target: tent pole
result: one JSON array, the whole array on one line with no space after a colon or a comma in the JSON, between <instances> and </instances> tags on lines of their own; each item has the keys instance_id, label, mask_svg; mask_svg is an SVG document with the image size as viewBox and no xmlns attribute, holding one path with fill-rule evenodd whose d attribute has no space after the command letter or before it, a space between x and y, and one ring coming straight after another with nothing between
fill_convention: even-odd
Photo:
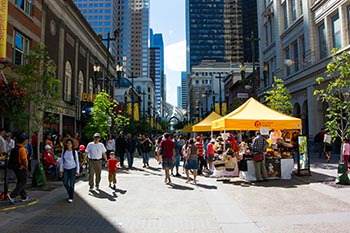
<instances>
[{"instance_id":1,"label":"tent pole","mask_svg":"<svg viewBox=\"0 0 350 233\"><path fill-rule=\"evenodd\" d=\"M226 129L224 129L224 137L225 135L224 144L224 148L223 146L224 149L224 153L226 150L226 137L227 139L226 134Z\"/></svg>"}]
</instances>

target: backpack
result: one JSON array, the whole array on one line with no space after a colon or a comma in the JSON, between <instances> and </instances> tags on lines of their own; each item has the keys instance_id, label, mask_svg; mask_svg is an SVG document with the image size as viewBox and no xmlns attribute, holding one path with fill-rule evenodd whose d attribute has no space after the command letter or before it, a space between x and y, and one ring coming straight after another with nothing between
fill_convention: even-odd
<instances>
[{"instance_id":1,"label":"backpack","mask_svg":"<svg viewBox=\"0 0 350 233\"><path fill-rule=\"evenodd\" d=\"M76 156L75 156L77 152L77 151L73 149L72 152L75 163L77 166ZM63 162L62 164L64 165L64 155L66 151L65 149L62 154L62 158ZM79 154L78 155L79 157Z\"/></svg>"},{"instance_id":2,"label":"backpack","mask_svg":"<svg viewBox=\"0 0 350 233\"><path fill-rule=\"evenodd\" d=\"M144 152L150 152L152 150L153 144L148 140L143 144L144 146Z\"/></svg>"},{"instance_id":3,"label":"backpack","mask_svg":"<svg viewBox=\"0 0 350 233\"><path fill-rule=\"evenodd\" d=\"M14 149L11 150L10 157L8 163L8 168L14 170L16 170L20 168L19 155L19 153L18 152L20 147L16 145Z\"/></svg>"}]
</instances>

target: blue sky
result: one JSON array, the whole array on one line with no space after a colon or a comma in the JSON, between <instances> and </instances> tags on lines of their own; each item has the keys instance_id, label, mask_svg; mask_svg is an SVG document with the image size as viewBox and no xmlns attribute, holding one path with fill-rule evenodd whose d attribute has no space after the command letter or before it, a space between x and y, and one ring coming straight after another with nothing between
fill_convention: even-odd
<instances>
[{"instance_id":1,"label":"blue sky","mask_svg":"<svg viewBox=\"0 0 350 233\"><path fill-rule=\"evenodd\" d=\"M167 102L177 106L177 91L176 86L180 86L181 82L181 71L186 71L186 44L185 37L186 39L185 30L185 0L151 0L150 5L150 27L153 29L154 33L162 33L165 47L165 73L167 77Z\"/></svg>"}]
</instances>

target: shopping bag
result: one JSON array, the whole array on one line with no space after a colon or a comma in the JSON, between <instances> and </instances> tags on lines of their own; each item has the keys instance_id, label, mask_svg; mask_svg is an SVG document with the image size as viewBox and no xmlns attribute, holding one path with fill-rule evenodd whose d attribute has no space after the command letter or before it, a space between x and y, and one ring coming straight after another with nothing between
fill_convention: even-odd
<instances>
[{"instance_id":1,"label":"shopping bag","mask_svg":"<svg viewBox=\"0 0 350 233\"><path fill-rule=\"evenodd\" d=\"M45 185L47 181L46 178L45 171L42 164L40 163L38 163L35 168L34 171L32 181L32 187L41 187Z\"/></svg>"},{"instance_id":2,"label":"shopping bag","mask_svg":"<svg viewBox=\"0 0 350 233\"><path fill-rule=\"evenodd\" d=\"M331 144L332 140L332 137L329 135L325 134L324 137L324 141L322 142L326 143Z\"/></svg>"},{"instance_id":3,"label":"shopping bag","mask_svg":"<svg viewBox=\"0 0 350 233\"><path fill-rule=\"evenodd\" d=\"M253 160L256 162L261 162L263 159L263 154L261 153L257 153L253 154Z\"/></svg>"}]
</instances>

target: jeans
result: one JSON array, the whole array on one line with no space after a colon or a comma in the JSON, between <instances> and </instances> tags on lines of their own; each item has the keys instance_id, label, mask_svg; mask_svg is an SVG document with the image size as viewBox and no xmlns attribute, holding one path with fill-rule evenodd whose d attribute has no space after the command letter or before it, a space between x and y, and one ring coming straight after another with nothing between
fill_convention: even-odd
<instances>
[{"instance_id":1,"label":"jeans","mask_svg":"<svg viewBox=\"0 0 350 233\"><path fill-rule=\"evenodd\" d=\"M76 172L76 168L72 168L74 169L64 169L64 178L63 182L68 194L69 198L69 199L73 199L74 193L75 178Z\"/></svg>"},{"instance_id":2,"label":"jeans","mask_svg":"<svg viewBox=\"0 0 350 233\"><path fill-rule=\"evenodd\" d=\"M131 168L132 168L134 160L134 152L127 152L128 167Z\"/></svg>"},{"instance_id":3,"label":"jeans","mask_svg":"<svg viewBox=\"0 0 350 233\"><path fill-rule=\"evenodd\" d=\"M14 172L16 175L17 181L15 189L12 191L10 195L12 198L16 198L16 196L20 195L22 199L26 199L27 197L27 195L25 191L25 188L27 180L27 169L23 169L21 170L18 169L14 170Z\"/></svg>"},{"instance_id":4,"label":"jeans","mask_svg":"<svg viewBox=\"0 0 350 233\"><path fill-rule=\"evenodd\" d=\"M206 162L204 156L198 156L198 175L202 174L203 168L204 166L205 168Z\"/></svg>"},{"instance_id":5,"label":"jeans","mask_svg":"<svg viewBox=\"0 0 350 233\"><path fill-rule=\"evenodd\" d=\"M148 165L149 159L149 152L142 152L143 163L146 164L147 163Z\"/></svg>"},{"instance_id":6,"label":"jeans","mask_svg":"<svg viewBox=\"0 0 350 233\"><path fill-rule=\"evenodd\" d=\"M96 187L98 187L101 179L102 161L100 160L89 160L89 183L90 189L93 189L94 185L94 177L96 174L96 181L95 179L96 185Z\"/></svg>"},{"instance_id":7,"label":"jeans","mask_svg":"<svg viewBox=\"0 0 350 233\"><path fill-rule=\"evenodd\" d=\"M123 166L124 168L124 152L119 151L118 153L117 151L117 155L120 159L119 161L122 168Z\"/></svg>"}]
</instances>

